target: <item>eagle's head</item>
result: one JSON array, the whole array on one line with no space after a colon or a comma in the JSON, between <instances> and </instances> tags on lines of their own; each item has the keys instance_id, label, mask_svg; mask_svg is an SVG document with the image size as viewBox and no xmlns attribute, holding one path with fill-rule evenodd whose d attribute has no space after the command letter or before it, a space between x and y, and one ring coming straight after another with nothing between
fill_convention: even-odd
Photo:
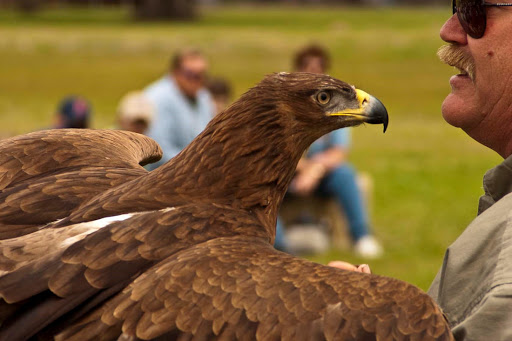
<instances>
[{"instance_id":1,"label":"eagle's head","mask_svg":"<svg viewBox=\"0 0 512 341\"><path fill-rule=\"evenodd\" d=\"M210 196L232 203L238 200L243 201L243 206L252 207L256 205L265 206L272 201L276 205L281 201L268 199L283 196L294 173L295 168L301 156L311 143L325 134L336 129L367 123L383 123L385 129L388 122L387 111L380 101L346 83L326 75L309 73L275 73L267 76L211 121L206 128L167 168L179 169L184 178L191 178L190 184L184 192L192 193L196 187L201 188L207 186L212 192ZM175 184L180 175L172 174Z\"/></svg>"},{"instance_id":2,"label":"eagle's head","mask_svg":"<svg viewBox=\"0 0 512 341\"><path fill-rule=\"evenodd\" d=\"M388 115L385 107L379 100L363 91L358 89L351 85L327 75L298 72L294 73L281 72L266 77L258 86L272 89L277 97L280 108L279 112L292 114L295 121L307 123L311 128L324 126L328 130L357 125L362 123L383 124L385 132L388 122Z\"/></svg>"},{"instance_id":3,"label":"eagle's head","mask_svg":"<svg viewBox=\"0 0 512 341\"><path fill-rule=\"evenodd\" d=\"M327 75L300 72L290 73L282 72L268 75L216 118L220 122L238 130L239 134L246 135L246 137L269 134L280 135L281 133L289 137L294 137L307 145L300 145L305 148L315 140L325 134L336 129L367 123L376 124L383 124L385 132L388 122L388 114L382 103L374 97L344 82ZM254 129L261 130L259 134Z\"/></svg>"}]
</instances>

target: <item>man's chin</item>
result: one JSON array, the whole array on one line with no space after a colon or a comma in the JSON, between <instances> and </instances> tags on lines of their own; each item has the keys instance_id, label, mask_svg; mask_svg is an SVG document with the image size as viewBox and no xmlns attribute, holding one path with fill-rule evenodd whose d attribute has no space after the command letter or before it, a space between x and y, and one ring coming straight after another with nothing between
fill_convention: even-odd
<instances>
[{"instance_id":1,"label":"man's chin","mask_svg":"<svg viewBox=\"0 0 512 341\"><path fill-rule=\"evenodd\" d=\"M447 123L455 127L459 128L463 128L467 120L470 119L470 113L466 112L468 108L468 103L464 101L464 99L452 93L445 98L442 104L441 110L443 117Z\"/></svg>"},{"instance_id":2,"label":"man's chin","mask_svg":"<svg viewBox=\"0 0 512 341\"><path fill-rule=\"evenodd\" d=\"M462 75L455 75L450 78L451 93L446 97L442 104L442 114L447 123L455 127L462 128L471 126L476 117L477 114L475 109L478 108L478 98L479 98L476 85L467 74Z\"/></svg>"}]
</instances>

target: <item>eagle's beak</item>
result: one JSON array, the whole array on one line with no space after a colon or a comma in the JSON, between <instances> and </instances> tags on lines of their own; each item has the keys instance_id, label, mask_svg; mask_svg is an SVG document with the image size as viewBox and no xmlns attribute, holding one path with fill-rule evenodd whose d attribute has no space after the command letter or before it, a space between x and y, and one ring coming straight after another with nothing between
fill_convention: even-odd
<instances>
[{"instance_id":1,"label":"eagle's beak","mask_svg":"<svg viewBox=\"0 0 512 341\"><path fill-rule=\"evenodd\" d=\"M376 98L361 90L356 89L357 98L359 103L359 107L351 109L346 109L342 111L330 114L333 116L351 116L358 119L371 124L383 124L385 133L388 123L388 114L386 109L382 102Z\"/></svg>"}]
</instances>

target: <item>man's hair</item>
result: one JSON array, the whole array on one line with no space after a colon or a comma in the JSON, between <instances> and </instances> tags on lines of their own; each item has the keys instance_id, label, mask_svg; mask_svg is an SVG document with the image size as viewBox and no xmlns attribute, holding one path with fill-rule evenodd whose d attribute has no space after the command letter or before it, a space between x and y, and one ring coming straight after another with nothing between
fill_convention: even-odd
<instances>
[{"instance_id":1,"label":"man's hair","mask_svg":"<svg viewBox=\"0 0 512 341\"><path fill-rule=\"evenodd\" d=\"M297 52L294 59L294 70L297 71L303 69L308 58L313 57L317 57L322 59L323 66L324 70L328 70L330 66L330 58L329 54L326 49L318 45L313 44L305 47Z\"/></svg>"},{"instance_id":2,"label":"man's hair","mask_svg":"<svg viewBox=\"0 0 512 341\"><path fill-rule=\"evenodd\" d=\"M171 59L170 66L170 70L173 71L180 69L183 63L183 60L190 57L198 57L205 58L203 54L200 50L191 48L190 49L186 49L180 50L175 53Z\"/></svg>"},{"instance_id":3,"label":"man's hair","mask_svg":"<svg viewBox=\"0 0 512 341\"><path fill-rule=\"evenodd\" d=\"M230 98L232 93L230 84L229 83L226 79L215 77L216 78L212 78L208 79L206 86L207 88L210 92L213 97L216 98L220 96L224 96L228 98Z\"/></svg>"}]
</instances>

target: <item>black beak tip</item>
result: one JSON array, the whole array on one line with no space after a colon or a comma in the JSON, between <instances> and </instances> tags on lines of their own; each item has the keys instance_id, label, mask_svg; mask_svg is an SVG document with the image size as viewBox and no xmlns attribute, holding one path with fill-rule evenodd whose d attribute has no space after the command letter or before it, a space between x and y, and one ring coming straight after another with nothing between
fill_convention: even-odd
<instances>
[{"instance_id":1,"label":"black beak tip","mask_svg":"<svg viewBox=\"0 0 512 341\"><path fill-rule=\"evenodd\" d=\"M370 115L371 119L370 119L369 123L378 124L383 124L383 133L385 133L386 132L389 120L388 114L387 110L381 101L376 98L372 96L372 103Z\"/></svg>"},{"instance_id":2,"label":"black beak tip","mask_svg":"<svg viewBox=\"0 0 512 341\"><path fill-rule=\"evenodd\" d=\"M389 118L388 120L388 115L386 114L384 119L383 122L383 133L385 133L387 129Z\"/></svg>"}]
</instances>

